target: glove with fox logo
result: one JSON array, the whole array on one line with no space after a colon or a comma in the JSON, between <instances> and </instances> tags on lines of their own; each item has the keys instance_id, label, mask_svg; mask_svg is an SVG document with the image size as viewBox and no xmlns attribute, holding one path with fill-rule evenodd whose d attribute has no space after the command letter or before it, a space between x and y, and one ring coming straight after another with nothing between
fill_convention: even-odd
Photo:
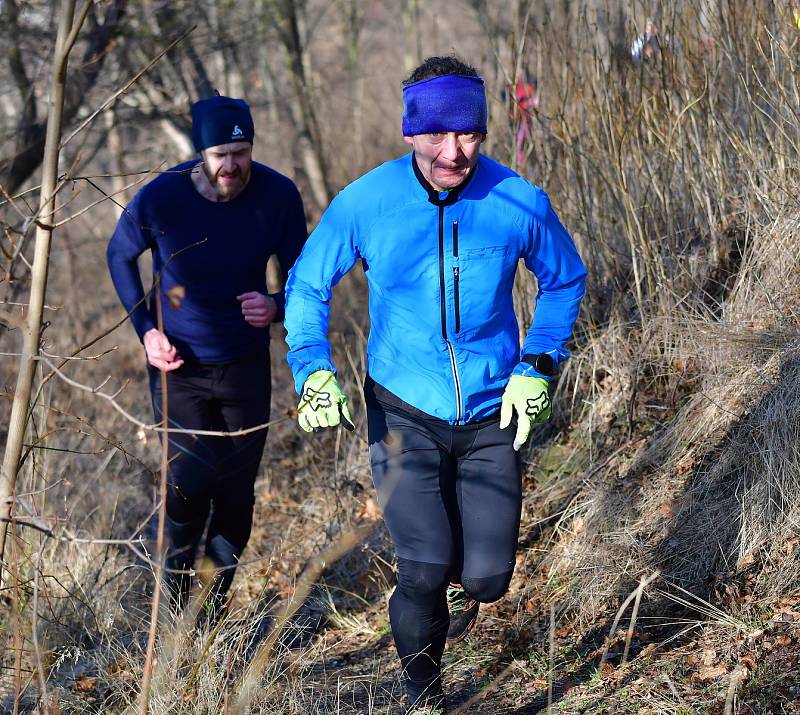
<instances>
[{"instance_id":1,"label":"glove with fox logo","mask_svg":"<svg viewBox=\"0 0 800 715\"><path fill-rule=\"evenodd\" d=\"M338 426L340 423L351 432L355 429L348 408L348 399L340 387L333 373L327 370L321 370L313 373L305 380L298 408L298 422L301 428L307 432L317 431L322 428Z\"/></svg>"},{"instance_id":2,"label":"glove with fox logo","mask_svg":"<svg viewBox=\"0 0 800 715\"><path fill-rule=\"evenodd\" d=\"M528 377L520 375L512 375L502 397L501 409L500 428L505 430L511 423L515 409L518 416L517 430L513 446L516 451L527 441L532 424L548 421L551 414L551 403L548 390L549 384L547 380L537 377Z\"/></svg>"}]
</instances>

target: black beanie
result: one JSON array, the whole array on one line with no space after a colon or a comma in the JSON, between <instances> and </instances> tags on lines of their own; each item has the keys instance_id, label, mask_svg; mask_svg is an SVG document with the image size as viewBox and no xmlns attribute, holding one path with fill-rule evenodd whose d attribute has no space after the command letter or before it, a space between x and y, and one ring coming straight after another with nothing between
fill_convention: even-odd
<instances>
[{"instance_id":1,"label":"black beanie","mask_svg":"<svg viewBox=\"0 0 800 715\"><path fill-rule=\"evenodd\" d=\"M253 121L248 104L244 100L221 96L214 96L192 104L192 137L195 148L198 152L209 147L241 141L253 143L254 131Z\"/></svg>"}]
</instances>

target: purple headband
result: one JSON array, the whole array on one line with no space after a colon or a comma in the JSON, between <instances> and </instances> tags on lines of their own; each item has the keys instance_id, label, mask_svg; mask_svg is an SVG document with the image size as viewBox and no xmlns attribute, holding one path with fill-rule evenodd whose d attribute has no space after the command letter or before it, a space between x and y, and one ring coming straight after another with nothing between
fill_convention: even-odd
<instances>
[{"instance_id":1,"label":"purple headband","mask_svg":"<svg viewBox=\"0 0 800 715\"><path fill-rule=\"evenodd\" d=\"M403 136L411 136L436 132L459 131L478 132L483 134L487 132L487 108L483 78L456 74L447 74L426 79L407 85L403 89L404 109L402 123Z\"/></svg>"}]
</instances>

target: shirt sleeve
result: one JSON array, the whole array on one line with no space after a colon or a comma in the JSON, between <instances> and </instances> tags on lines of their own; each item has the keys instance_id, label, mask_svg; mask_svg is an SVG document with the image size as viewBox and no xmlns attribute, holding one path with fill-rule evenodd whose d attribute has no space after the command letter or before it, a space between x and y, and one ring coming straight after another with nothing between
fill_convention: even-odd
<instances>
[{"instance_id":1,"label":"shirt sleeve","mask_svg":"<svg viewBox=\"0 0 800 715\"><path fill-rule=\"evenodd\" d=\"M141 191L122 213L107 248L107 261L112 281L123 306L128 313L132 324L141 341L145 333L156 326L149 312L137 263L138 256L153 247L148 232L142 228L140 217Z\"/></svg>"},{"instance_id":2,"label":"shirt sleeve","mask_svg":"<svg viewBox=\"0 0 800 715\"><path fill-rule=\"evenodd\" d=\"M276 302L278 311L272 322L283 322L285 315L286 293L285 286L289 270L293 267L300 253L307 238L307 229L304 208L300 194L296 187L293 183L286 199L288 203L284 220L283 231L276 253L280 269L280 281L283 288L276 293L269 294Z\"/></svg>"},{"instance_id":3,"label":"shirt sleeve","mask_svg":"<svg viewBox=\"0 0 800 715\"><path fill-rule=\"evenodd\" d=\"M523 257L527 268L535 274L538 284L538 291L533 320L523 344L522 355L548 353L557 365L569 356L565 346L571 335L585 289L586 269L571 237L560 221L545 192L537 188L537 199L526 252ZM513 370L513 374L548 378L536 371L532 365L521 361Z\"/></svg>"},{"instance_id":4,"label":"shirt sleeve","mask_svg":"<svg viewBox=\"0 0 800 715\"><path fill-rule=\"evenodd\" d=\"M289 349L287 358L294 377L296 390L300 395L307 376L318 370L335 370L327 335L332 289L351 268L359 257L356 241L355 213L347 207L341 193L333 201L310 236L289 274L286 289L286 308L284 321Z\"/></svg>"}]
</instances>

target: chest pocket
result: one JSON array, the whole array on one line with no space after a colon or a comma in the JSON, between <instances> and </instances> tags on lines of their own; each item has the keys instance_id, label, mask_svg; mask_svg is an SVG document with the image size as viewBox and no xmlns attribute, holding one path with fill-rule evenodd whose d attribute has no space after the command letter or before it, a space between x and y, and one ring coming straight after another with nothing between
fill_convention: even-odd
<instances>
[{"instance_id":1,"label":"chest pocket","mask_svg":"<svg viewBox=\"0 0 800 715\"><path fill-rule=\"evenodd\" d=\"M508 245L470 248L462 248L459 257L459 276L457 301L460 305L460 329L472 333L492 334L513 318L513 304L512 291L517 262L517 256L513 254L512 247Z\"/></svg>"}]
</instances>

